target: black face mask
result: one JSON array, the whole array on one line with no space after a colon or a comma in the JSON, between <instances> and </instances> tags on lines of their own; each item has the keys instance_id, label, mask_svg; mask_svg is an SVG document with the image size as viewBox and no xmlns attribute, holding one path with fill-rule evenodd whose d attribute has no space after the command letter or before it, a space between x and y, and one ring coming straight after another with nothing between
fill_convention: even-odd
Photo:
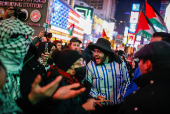
<instances>
[{"instance_id":1,"label":"black face mask","mask_svg":"<svg viewBox=\"0 0 170 114\"><path fill-rule=\"evenodd\" d=\"M80 67L78 68L74 68L75 72L75 75L74 75L76 79L77 77L78 81L82 81L85 77L86 73L86 67Z\"/></svg>"}]
</instances>

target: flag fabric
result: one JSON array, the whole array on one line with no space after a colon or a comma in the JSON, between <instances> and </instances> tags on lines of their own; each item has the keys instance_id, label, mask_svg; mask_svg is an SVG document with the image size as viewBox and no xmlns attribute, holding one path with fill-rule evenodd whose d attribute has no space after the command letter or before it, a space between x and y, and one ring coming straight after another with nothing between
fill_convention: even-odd
<instances>
[{"instance_id":1,"label":"flag fabric","mask_svg":"<svg viewBox=\"0 0 170 114\"><path fill-rule=\"evenodd\" d=\"M152 24L142 11L140 11L140 17L139 15L138 25L135 33L136 35L140 35L150 41L151 37L152 39L152 35L155 31L156 33L156 31L153 26Z\"/></svg>"},{"instance_id":2,"label":"flag fabric","mask_svg":"<svg viewBox=\"0 0 170 114\"><path fill-rule=\"evenodd\" d=\"M102 37L107 37L105 30L103 28Z\"/></svg>"},{"instance_id":3,"label":"flag fabric","mask_svg":"<svg viewBox=\"0 0 170 114\"><path fill-rule=\"evenodd\" d=\"M103 30L101 38L102 36L104 39L109 40L111 38L107 37L107 35L104 29Z\"/></svg>"},{"instance_id":4,"label":"flag fabric","mask_svg":"<svg viewBox=\"0 0 170 114\"><path fill-rule=\"evenodd\" d=\"M73 35L74 27L76 25L73 24L72 23L68 29L69 35L72 36Z\"/></svg>"},{"instance_id":5,"label":"flag fabric","mask_svg":"<svg viewBox=\"0 0 170 114\"><path fill-rule=\"evenodd\" d=\"M167 28L164 22L164 21L160 15L152 6L147 3L147 0L146 2L146 15L153 25L153 26L156 30L158 32L168 32Z\"/></svg>"}]
</instances>

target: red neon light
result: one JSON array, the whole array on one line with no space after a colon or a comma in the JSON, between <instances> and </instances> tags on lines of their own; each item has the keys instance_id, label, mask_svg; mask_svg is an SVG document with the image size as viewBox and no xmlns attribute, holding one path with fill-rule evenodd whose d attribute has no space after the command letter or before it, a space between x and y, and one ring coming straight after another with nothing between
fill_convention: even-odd
<instances>
[{"instance_id":1,"label":"red neon light","mask_svg":"<svg viewBox=\"0 0 170 114\"><path fill-rule=\"evenodd\" d=\"M133 45L134 44L135 36L134 34L128 34L127 43L128 44L132 44Z\"/></svg>"}]
</instances>

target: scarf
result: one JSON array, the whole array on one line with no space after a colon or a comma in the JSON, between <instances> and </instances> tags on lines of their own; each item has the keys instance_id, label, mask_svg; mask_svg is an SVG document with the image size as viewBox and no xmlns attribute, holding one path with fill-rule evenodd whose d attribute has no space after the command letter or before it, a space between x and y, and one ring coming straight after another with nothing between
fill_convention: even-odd
<instances>
[{"instance_id":1,"label":"scarf","mask_svg":"<svg viewBox=\"0 0 170 114\"><path fill-rule=\"evenodd\" d=\"M23 62L25 55L26 55L30 45L31 41L31 36L33 35L34 31L33 29L19 20L19 19L13 17L8 19L7 19L0 22L0 59L5 67L6 69L7 75L6 82L3 87L2 92L0 95L2 99L4 97L3 103L2 108L4 112L8 112L21 111L21 110L17 105L15 101L17 98L21 97L21 94L15 78L14 79L14 75L18 75L20 70L22 70ZM1 109L0 112L2 111Z\"/></svg>"},{"instance_id":2,"label":"scarf","mask_svg":"<svg viewBox=\"0 0 170 114\"><path fill-rule=\"evenodd\" d=\"M58 75L58 73L63 76L63 79L61 79L69 84L78 83L80 83L80 87L84 87L83 86L75 77L76 76L71 75L68 73L67 73L63 70L54 65L50 65L50 67L47 74L47 77L51 77L51 75L59 76Z\"/></svg>"}]
</instances>

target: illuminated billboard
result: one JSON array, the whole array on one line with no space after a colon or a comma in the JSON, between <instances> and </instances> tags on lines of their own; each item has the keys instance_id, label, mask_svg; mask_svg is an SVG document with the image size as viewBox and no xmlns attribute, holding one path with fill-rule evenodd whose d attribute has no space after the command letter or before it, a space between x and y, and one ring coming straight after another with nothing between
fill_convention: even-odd
<instances>
[{"instance_id":1,"label":"illuminated billboard","mask_svg":"<svg viewBox=\"0 0 170 114\"><path fill-rule=\"evenodd\" d=\"M132 4L132 11L139 11L140 9L140 4Z\"/></svg>"},{"instance_id":2,"label":"illuminated billboard","mask_svg":"<svg viewBox=\"0 0 170 114\"><path fill-rule=\"evenodd\" d=\"M130 23L137 23L138 22L139 12L133 12L132 10L130 18Z\"/></svg>"},{"instance_id":3,"label":"illuminated billboard","mask_svg":"<svg viewBox=\"0 0 170 114\"><path fill-rule=\"evenodd\" d=\"M169 4L166 9L165 16L165 20L164 18L168 31L169 33L170 31L170 12L169 14L170 8L170 4Z\"/></svg>"},{"instance_id":4,"label":"illuminated billboard","mask_svg":"<svg viewBox=\"0 0 170 114\"><path fill-rule=\"evenodd\" d=\"M74 6L76 7L74 7L76 11L80 12L78 13L85 17L86 20L87 18L91 20L92 20L93 16L93 8L88 7L84 7L76 5Z\"/></svg>"},{"instance_id":5,"label":"illuminated billboard","mask_svg":"<svg viewBox=\"0 0 170 114\"><path fill-rule=\"evenodd\" d=\"M93 8L88 7L84 7L76 5L75 4L74 8L78 13L84 17L85 17L85 22L84 20L85 25L86 25L84 29L84 33L89 34L91 34L92 30L92 26L93 14Z\"/></svg>"},{"instance_id":6,"label":"illuminated billboard","mask_svg":"<svg viewBox=\"0 0 170 114\"><path fill-rule=\"evenodd\" d=\"M135 33L136 29L136 25L138 24L130 24L129 28L129 32L134 33Z\"/></svg>"},{"instance_id":7,"label":"illuminated billboard","mask_svg":"<svg viewBox=\"0 0 170 114\"><path fill-rule=\"evenodd\" d=\"M137 35L136 37L136 41L141 41L141 36Z\"/></svg>"},{"instance_id":8,"label":"illuminated billboard","mask_svg":"<svg viewBox=\"0 0 170 114\"><path fill-rule=\"evenodd\" d=\"M129 35L128 34L129 27L127 26L125 26L124 35L125 36Z\"/></svg>"},{"instance_id":9,"label":"illuminated billboard","mask_svg":"<svg viewBox=\"0 0 170 114\"><path fill-rule=\"evenodd\" d=\"M44 31L45 27L44 29L43 25L46 21L47 10L48 6L48 1L46 0L0 0L0 17L4 14L7 9L12 6L12 7L16 7L20 9L22 12L26 13L26 19L24 20L24 24L31 26L35 31L33 37L37 35L42 31Z\"/></svg>"},{"instance_id":10,"label":"illuminated billboard","mask_svg":"<svg viewBox=\"0 0 170 114\"><path fill-rule=\"evenodd\" d=\"M132 45L134 44L135 36L134 34L130 34L129 32L127 40L127 44Z\"/></svg>"},{"instance_id":11,"label":"illuminated billboard","mask_svg":"<svg viewBox=\"0 0 170 114\"><path fill-rule=\"evenodd\" d=\"M74 27L73 36L76 37L80 38L81 41L83 39L84 31L84 18L82 17L70 8L64 4L64 3L59 0L54 0L52 4L52 11L50 17L51 15L50 19L51 29L50 28L49 32L53 33L53 37L64 39L65 39L69 40L71 37L68 32L68 26L69 28L71 24L72 24L76 25Z\"/></svg>"}]
</instances>

